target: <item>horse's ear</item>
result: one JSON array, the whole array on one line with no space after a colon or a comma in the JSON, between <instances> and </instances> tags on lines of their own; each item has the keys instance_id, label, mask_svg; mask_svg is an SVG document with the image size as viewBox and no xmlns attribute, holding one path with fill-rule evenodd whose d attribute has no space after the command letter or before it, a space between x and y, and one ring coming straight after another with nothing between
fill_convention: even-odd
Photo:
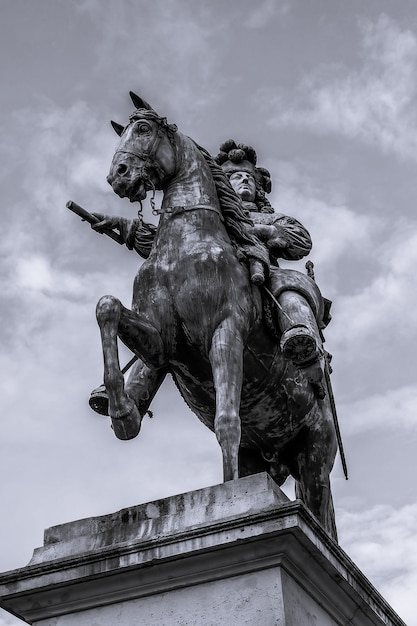
<instances>
[{"instance_id":1,"label":"horse's ear","mask_svg":"<svg viewBox=\"0 0 417 626\"><path fill-rule=\"evenodd\" d=\"M131 91L130 90L129 94L136 109L142 109L153 110L153 109L149 103L148 103L139 96L133 92Z\"/></svg>"},{"instance_id":2,"label":"horse's ear","mask_svg":"<svg viewBox=\"0 0 417 626\"><path fill-rule=\"evenodd\" d=\"M116 133L120 136L121 136L124 130L124 127L120 124L117 123L112 120L111 119L111 124Z\"/></svg>"}]
</instances>

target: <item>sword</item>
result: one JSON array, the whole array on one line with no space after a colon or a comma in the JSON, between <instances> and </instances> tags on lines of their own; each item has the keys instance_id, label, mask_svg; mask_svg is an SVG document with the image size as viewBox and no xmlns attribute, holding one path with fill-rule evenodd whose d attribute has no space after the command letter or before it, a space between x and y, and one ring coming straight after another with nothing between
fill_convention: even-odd
<instances>
[{"instance_id":1,"label":"sword","mask_svg":"<svg viewBox=\"0 0 417 626\"><path fill-rule=\"evenodd\" d=\"M328 357L327 351L325 355L325 360L324 375L327 388L328 396L331 408L332 414L340 456L345 478L348 480L348 472L346 460L338 420L335 402L331 384Z\"/></svg>"}]
</instances>

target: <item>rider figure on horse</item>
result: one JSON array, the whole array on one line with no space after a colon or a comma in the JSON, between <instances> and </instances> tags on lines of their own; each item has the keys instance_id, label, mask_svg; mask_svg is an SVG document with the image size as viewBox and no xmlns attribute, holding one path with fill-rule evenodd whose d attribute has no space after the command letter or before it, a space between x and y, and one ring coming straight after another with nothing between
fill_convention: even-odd
<instances>
[{"instance_id":1,"label":"rider figure on horse","mask_svg":"<svg viewBox=\"0 0 417 626\"><path fill-rule=\"evenodd\" d=\"M278 322L281 335L281 347L285 356L301 369L315 387L319 397L324 397L323 374L323 355L321 329L329 323L328 308L324 308L324 301L316 284L309 276L295 270L280 268L278 259L297 261L309 254L312 246L310 235L303 225L294 218L275 212L265 195L271 192L272 185L269 171L261 167L256 167L257 156L253 147L228 140L220 146L220 151L215 160L226 173L233 188L240 197L254 224L254 232L268 250L270 266L266 283L278 304Z\"/></svg>"},{"instance_id":2,"label":"rider figure on horse","mask_svg":"<svg viewBox=\"0 0 417 626\"><path fill-rule=\"evenodd\" d=\"M113 295L102 296L97 304L96 315L101 335L104 363L104 387L93 392L89 406L110 417L116 437L125 440L138 436L143 418L165 377L170 373L188 407L215 433L222 450L224 481L267 470L279 486L291 475L295 479L296 493L334 539L336 534L329 476L340 441L321 331L325 324L325 303L311 274L279 267L279 259L299 260L309 253L312 243L306 230L296 220L274 212L265 196L270 190L270 173L257 167L255 150L226 141L217 163L207 151L179 131L137 95L131 94L135 110L126 127L112 124L121 139L115 151L107 180L117 195L139 203L156 190L163 191L161 207L153 213L160 215L158 227L144 224L139 210L139 219L132 221L95 214L90 221L98 232L106 232L146 258L134 278L132 304L129 310ZM136 358L126 383L119 361L118 338L134 353Z\"/></svg>"},{"instance_id":3,"label":"rider figure on horse","mask_svg":"<svg viewBox=\"0 0 417 626\"><path fill-rule=\"evenodd\" d=\"M274 211L266 196L272 190L270 172L263 167L256 167L257 157L254 148L229 140L220 146L220 151L215 160L227 175L232 187L241 199L242 203L254 225L253 230L260 244L257 258L249 258L251 281L265 286L275 300L281 348L285 357L300 369L315 389L318 396L323 399L325 392L323 382L324 356L321 331L329 322L328 309L314 280L305 274L292 269L280 268L278 259L297 261L309 254L312 244L309 233L300 222L293 218ZM148 258L157 228L139 218L133 220L94 213L101 220L91 227L100 232L116 227L129 249L133 249L144 258Z\"/></svg>"}]
</instances>

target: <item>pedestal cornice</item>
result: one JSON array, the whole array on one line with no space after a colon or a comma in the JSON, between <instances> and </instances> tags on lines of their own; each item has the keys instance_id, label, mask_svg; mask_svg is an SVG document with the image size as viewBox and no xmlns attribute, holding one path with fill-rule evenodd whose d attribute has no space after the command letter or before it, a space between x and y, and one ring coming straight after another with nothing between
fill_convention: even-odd
<instances>
[{"instance_id":1,"label":"pedestal cornice","mask_svg":"<svg viewBox=\"0 0 417 626\"><path fill-rule=\"evenodd\" d=\"M122 510L115 514L81 520L48 529L45 533L44 546L35 550L34 555L28 566L0 575L0 594L2 607L31 623L53 617L137 599L235 577L252 572L280 568L326 611L335 624L345 624L349 618L356 626L384 625L406 626L344 552L327 534L300 501L290 502L266 473Z\"/></svg>"}]
</instances>

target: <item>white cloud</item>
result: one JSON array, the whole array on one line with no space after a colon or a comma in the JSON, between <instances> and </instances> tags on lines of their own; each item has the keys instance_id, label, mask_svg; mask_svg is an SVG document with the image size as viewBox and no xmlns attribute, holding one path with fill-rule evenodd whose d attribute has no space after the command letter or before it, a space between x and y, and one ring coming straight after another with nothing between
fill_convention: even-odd
<instances>
[{"instance_id":1,"label":"white cloud","mask_svg":"<svg viewBox=\"0 0 417 626\"><path fill-rule=\"evenodd\" d=\"M28 137L26 141L27 158L30 165L25 171L23 179L23 188L31 200L31 212L35 210L50 213L52 208L56 211L67 197L69 188L75 193L82 190L90 196L94 193L107 191L106 176L115 142L111 132L84 102L78 101L68 107L58 107L50 102L43 103L38 112L22 109L15 114L17 122L17 132Z\"/></svg>"},{"instance_id":2,"label":"white cloud","mask_svg":"<svg viewBox=\"0 0 417 626\"><path fill-rule=\"evenodd\" d=\"M270 123L277 127L297 127L317 133L336 133L377 147L383 151L413 160L417 159L417 114L415 108L415 100L417 93L417 37L410 31L400 29L395 22L385 15L381 15L375 22L363 21L360 25L362 37L362 66L354 72L340 64L324 65L300 82L296 101L292 101L267 89L260 101L269 102L268 109L271 114Z\"/></svg>"},{"instance_id":3,"label":"white cloud","mask_svg":"<svg viewBox=\"0 0 417 626\"><path fill-rule=\"evenodd\" d=\"M349 418L343 420L346 435L362 433L376 429L394 431L398 434L399 428L417 436L417 388L413 385L401 387L378 394L372 395L353 402L338 404L338 410Z\"/></svg>"},{"instance_id":4,"label":"white cloud","mask_svg":"<svg viewBox=\"0 0 417 626\"><path fill-rule=\"evenodd\" d=\"M318 283L324 294L331 294L332 298L346 290L339 276L339 264L341 260L351 266L353 260L366 262L369 256L375 249L376 243L384 226L382 220L378 217L358 213L349 206L343 194L330 186L320 185L319 181L313 181L307 174L303 173L294 165L277 161L272 169L280 173L276 194L271 200L275 210L295 217L308 229L313 242L313 247L309 257L315 264ZM293 262L289 264L281 263L290 268L296 266ZM305 259L297 265L304 266Z\"/></svg>"},{"instance_id":5,"label":"white cloud","mask_svg":"<svg viewBox=\"0 0 417 626\"><path fill-rule=\"evenodd\" d=\"M31 259L20 259L16 269L17 287L20 287L24 289L49 290L52 288L52 276L51 269L46 259L39 257L29 258Z\"/></svg>"},{"instance_id":6,"label":"white cloud","mask_svg":"<svg viewBox=\"0 0 417 626\"><path fill-rule=\"evenodd\" d=\"M389 333L390 340L394 342L396 338L410 341L415 335L415 312L417 305L417 299L415 271L417 260L417 234L414 223L410 221L408 229L401 223L398 230L394 227L389 239L372 250L380 265L379 272L367 286L356 294L351 294L339 297L339 312L335 324L340 341L343 341L344 329L349 328L350 335L356 344L363 343L365 338L383 333Z\"/></svg>"},{"instance_id":7,"label":"white cloud","mask_svg":"<svg viewBox=\"0 0 417 626\"><path fill-rule=\"evenodd\" d=\"M116 3L111 0L85 0L78 8L88 14L100 36L96 49L96 64L93 71L106 76L110 72L117 72L117 82L127 90L137 91L162 114L170 116L178 111L187 119L192 119L200 109L204 109L208 102L217 102L222 96L221 84L226 81L218 70L222 52L222 37L215 37L223 30L226 43L227 37L225 20L218 19L218 13L207 3L191 3L186 0L154 0L151 5L143 2L139 11L134 1L128 0L122 3ZM158 102L168 103L166 110L158 110ZM191 85L198 76L198 90ZM152 93L158 96L158 101L153 101Z\"/></svg>"},{"instance_id":8,"label":"white cloud","mask_svg":"<svg viewBox=\"0 0 417 626\"><path fill-rule=\"evenodd\" d=\"M262 28L266 26L272 18L278 14L279 16L284 17L291 11L291 4L282 0L264 0L260 3L258 2L256 6L253 6L245 16L244 25L249 28L254 29Z\"/></svg>"},{"instance_id":9,"label":"white cloud","mask_svg":"<svg viewBox=\"0 0 417 626\"><path fill-rule=\"evenodd\" d=\"M415 590L417 586L417 540L415 530L417 523L417 504L413 503L396 509L388 505L382 505L360 512L340 511L338 515L338 527L341 545L352 559L409 626L417 626L415 606Z\"/></svg>"},{"instance_id":10,"label":"white cloud","mask_svg":"<svg viewBox=\"0 0 417 626\"><path fill-rule=\"evenodd\" d=\"M302 189L282 185L279 192L279 209L285 213L296 216L303 224L307 225L313 241L313 250L311 254L317 264L323 267L335 265L340 257L349 251L353 254L365 253L378 227L370 217L356 213L344 203L334 204L319 198L317 192L306 188Z\"/></svg>"}]
</instances>

